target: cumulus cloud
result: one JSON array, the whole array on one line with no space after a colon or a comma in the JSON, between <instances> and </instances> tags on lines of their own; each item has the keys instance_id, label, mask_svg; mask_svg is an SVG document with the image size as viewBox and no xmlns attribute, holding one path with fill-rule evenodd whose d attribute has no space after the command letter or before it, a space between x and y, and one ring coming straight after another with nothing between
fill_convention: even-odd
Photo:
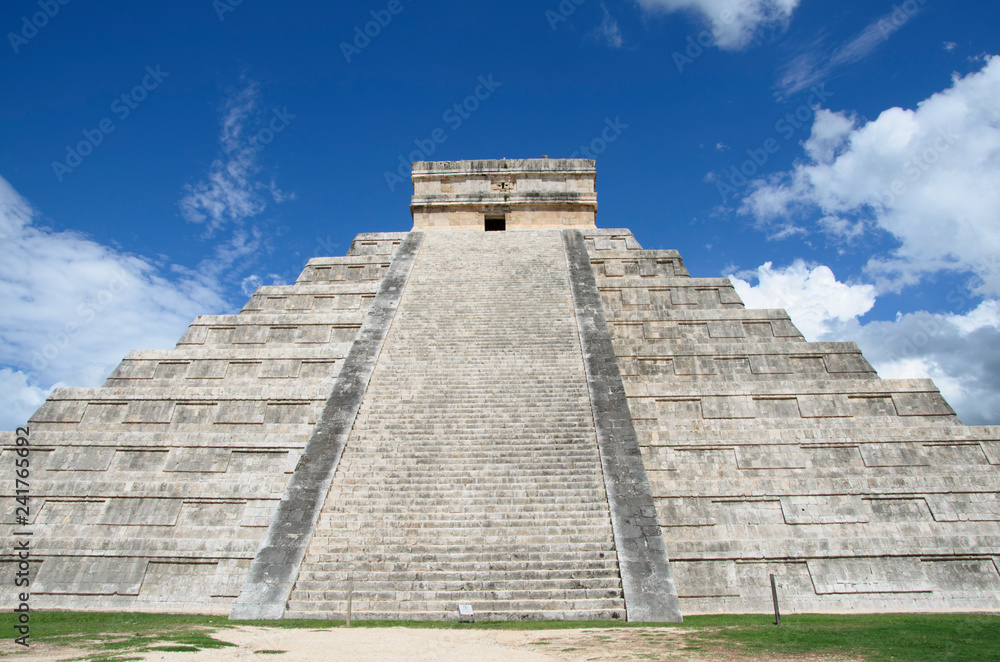
<instances>
[{"instance_id":1,"label":"cumulus cloud","mask_svg":"<svg viewBox=\"0 0 1000 662\"><path fill-rule=\"evenodd\" d=\"M932 378L964 422L968 424L1000 424L1000 301L987 300L966 314L934 314L924 311L900 315L893 321L861 324L854 320L831 329L826 337L856 341L883 378Z\"/></svg>"},{"instance_id":2,"label":"cumulus cloud","mask_svg":"<svg viewBox=\"0 0 1000 662\"><path fill-rule=\"evenodd\" d=\"M785 28L801 0L639 0L639 4L648 11L668 12L687 11L699 14L708 25L713 35L715 44L720 48L726 50L737 50L747 47L764 29Z\"/></svg>"},{"instance_id":3,"label":"cumulus cloud","mask_svg":"<svg viewBox=\"0 0 1000 662\"><path fill-rule=\"evenodd\" d=\"M817 226L835 236L856 238L862 230L877 229L891 234L901 245L890 254L873 257L865 268L882 290L896 290L919 281L927 274L942 270L976 274L982 281L978 293L988 296L1000 295L1000 222L1000 186L1000 103L1000 57L988 57L982 69L964 77L955 74L951 87L919 103L915 110L896 108L885 110L877 119L865 122L849 114L818 110L810 138L804 143L805 157L792 170L752 184L739 212L753 216L760 224L782 227L801 219L827 219Z\"/></svg>"},{"instance_id":4,"label":"cumulus cloud","mask_svg":"<svg viewBox=\"0 0 1000 662\"><path fill-rule=\"evenodd\" d=\"M770 262L751 272L743 272L731 277L739 294L749 308L784 308L809 341L855 341L883 379L931 378L966 424L1000 424L1000 302L988 299L967 313L935 314L924 311L897 315L896 320L863 322L861 318L872 308L876 300L874 287L866 284L846 284L838 281L827 266L808 266L801 260L777 270Z\"/></svg>"},{"instance_id":5,"label":"cumulus cloud","mask_svg":"<svg viewBox=\"0 0 1000 662\"><path fill-rule=\"evenodd\" d=\"M44 401L47 395L46 390L28 383L28 378L25 373L8 368L0 368L0 398L3 398L4 406L3 412L0 416L0 430L12 430L24 425L30 416Z\"/></svg>"},{"instance_id":6,"label":"cumulus cloud","mask_svg":"<svg viewBox=\"0 0 1000 662\"><path fill-rule=\"evenodd\" d=\"M213 161L205 178L196 183L185 186L185 193L179 203L182 216L190 222L205 223L210 233L230 223L238 223L263 213L270 202L280 203L293 197L279 189L274 181L261 177L262 171L258 157L265 144L262 139L268 136L273 140L275 131L283 130L292 116L277 110L272 112L280 121L276 122L261 111L261 92L258 82L245 80L241 88L229 97L225 105L220 136L221 156Z\"/></svg>"},{"instance_id":7,"label":"cumulus cloud","mask_svg":"<svg viewBox=\"0 0 1000 662\"><path fill-rule=\"evenodd\" d=\"M243 279L241 283L241 290L246 297L251 297L261 286L268 285L287 285L279 274L269 274L266 281L264 277L257 274L251 274Z\"/></svg>"},{"instance_id":8,"label":"cumulus cloud","mask_svg":"<svg viewBox=\"0 0 1000 662\"><path fill-rule=\"evenodd\" d=\"M11 429L24 423L54 385L98 386L109 372L133 348L172 348L194 316L227 308L219 275L241 251L226 243L196 271L158 265L149 259L121 252L75 232L57 232L40 225L38 212L0 176L0 237L10 258L0 262L0 337L0 398L5 404L0 415L0 429Z\"/></svg>"},{"instance_id":9,"label":"cumulus cloud","mask_svg":"<svg viewBox=\"0 0 1000 662\"><path fill-rule=\"evenodd\" d=\"M849 321L867 313L875 305L875 289L872 285L860 284L852 285L839 282L829 267L822 265L810 267L800 259L787 267L775 269L770 261L751 272L743 272L731 277L735 288L748 308L785 308L807 340L816 341L828 333L833 323ZM751 285L750 280L755 280L757 285Z\"/></svg>"}]
</instances>

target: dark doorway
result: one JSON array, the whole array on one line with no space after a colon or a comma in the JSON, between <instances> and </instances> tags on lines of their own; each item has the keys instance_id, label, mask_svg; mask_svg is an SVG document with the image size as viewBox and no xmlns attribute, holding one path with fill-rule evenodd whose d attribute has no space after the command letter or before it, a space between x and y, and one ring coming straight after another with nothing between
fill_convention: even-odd
<instances>
[{"instance_id":1,"label":"dark doorway","mask_svg":"<svg viewBox=\"0 0 1000 662\"><path fill-rule=\"evenodd\" d=\"M485 217L485 230L488 232L501 232L506 230L506 220L505 216L498 216L494 217Z\"/></svg>"}]
</instances>

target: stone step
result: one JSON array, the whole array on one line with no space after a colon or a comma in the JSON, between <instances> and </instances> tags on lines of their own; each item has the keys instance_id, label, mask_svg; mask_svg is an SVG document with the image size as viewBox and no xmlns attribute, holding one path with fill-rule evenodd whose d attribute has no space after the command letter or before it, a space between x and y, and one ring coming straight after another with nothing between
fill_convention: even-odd
<instances>
[{"instance_id":1,"label":"stone step","mask_svg":"<svg viewBox=\"0 0 1000 662\"><path fill-rule=\"evenodd\" d=\"M408 619L414 614L437 620L453 618L458 601L479 601L479 611L499 620L599 613L624 617L620 580L590 401L560 233L529 233L510 245L505 238L485 239L490 250L465 235L427 234L373 376L289 602L290 614L334 613L346 609L341 586L330 586L348 575L355 578L355 613Z\"/></svg>"},{"instance_id":2,"label":"stone step","mask_svg":"<svg viewBox=\"0 0 1000 662\"><path fill-rule=\"evenodd\" d=\"M383 488L416 490L423 494L436 491L471 490L477 493L497 494L509 494L511 490L522 489L537 489L538 483L534 475L502 476L475 476L453 475L427 470L416 476L388 475L382 482ZM593 486L594 482L600 476L590 475L576 475L571 474L560 477L554 476L552 482L557 483L564 489L579 488L588 492Z\"/></svg>"},{"instance_id":3,"label":"stone step","mask_svg":"<svg viewBox=\"0 0 1000 662\"><path fill-rule=\"evenodd\" d=\"M388 491L384 493L386 502L408 509L420 509L433 508L445 501L462 497L463 504L487 512L491 506L496 509L515 507L519 508L540 502L542 497L549 506L572 505L581 503L581 494L569 495L556 495L541 493L526 493L514 496L495 494L464 493L460 492L451 493L443 491L437 494L424 494L401 497L396 491L396 498L392 498L392 491ZM366 512L365 504L371 502L371 497L359 496L357 492L338 495L335 506L331 505L330 512ZM595 497L594 503L605 503Z\"/></svg>"},{"instance_id":4,"label":"stone step","mask_svg":"<svg viewBox=\"0 0 1000 662\"><path fill-rule=\"evenodd\" d=\"M566 546L571 550L562 555L551 549L551 545L537 544L508 549L492 544L463 544L450 550L445 545L422 544L420 548L408 542L381 547L376 540L366 549L346 554L341 550L330 550L321 544L311 549L306 557L311 565L302 572L357 572L361 571L398 573L425 572L442 572L449 569L464 581L492 572L515 573L556 569L571 572L595 570L617 572L617 555L614 549L605 544L587 543L587 547Z\"/></svg>"},{"instance_id":5,"label":"stone step","mask_svg":"<svg viewBox=\"0 0 1000 662\"><path fill-rule=\"evenodd\" d=\"M389 501L379 503L367 508L360 503L344 504L342 498L337 506L329 506L328 514L354 513L367 519L388 518L403 519L410 516L419 515L430 518L426 521L437 521L431 518L442 516L467 517L481 515L508 514L512 509L480 504L465 504L447 505L421 503L415 506L400 505ZM596 501L588 504L547 504L525 503L515 510L525 513L537 514L536 519L543 516L563 520L586 521L607 516L607 504Z\"/></svg>"},{"instance_id":6,"label":"stone step","mask_svg":"<svg viewBox=\"0 0 1000 662\"><path fill-rule=\"evenodd\" d=\"M475 612L476 622L554 621L619 621L624 622L626 615L624 604L616 608L609 610L590 610L580 609L560 611L533 611L527 610L487 611L480 610ZM458 621L457 603L450 610L434 611L371 611L359 612L355 609L352 613L352 618L359 621L383 621L390 620L413 621ZM284 617L292 619L345 620L346 603L338 610L331 607L337 603L330 603L330 609L325 611L305 610L310 607L309 603L289 602L289 610Z\"/></svg>"},{"instance_id":7,"label":"stone step","mask_svg":"<svg viewBox=\"0 0 1000 662\"><path fill-rule=\"evenodd\" d=\"M493 599L488 601L471 601L474 611L482 615L492 612L511 614L539 614L538 621L543 619L542 614L575 614L569 618L582 619L585 613L615 611L624 612L624 599L593 599L583 598L570 600L562 599L512 600ZM359 614L371 613L371 618L399 618L401 614L432 613L457 615L458 602L466 603L460 595L452 601L402 601L393 600L352 603L353 612ZM343 614L346 610L346 599L324 602L294 599L289 601L289 618L308 618L307 614L326 613ZM511 620L529 620L529 616ZM609 614L606 619L613 619Z\"/></svg>"},{"instance_id":8,"label":"stone step","mask_svg":"<svg viewBox=\"0 0 1000 662\"><path fill-rule=\"evenodd\" d=\"M524 545L528 547L547 544L560 539L570 544L577 542L600 545L604 548L613 543L613 537L607 533L607 526L558 527L542 525L523 530L506 527L486 527L466 529L439 527L386 527L382 528L346 529L327 527L317 529L312 538L327 550L362 549L374 544L384 545L387 549L395 545L409 546L424 545L435 547L446 546L473 550L488 546L496 545L498 550L509 549L511 545Z\"/></svg>"},{"instance_id":9,"label":"stone step","mask_svg":"<svg viewBox=\"0 0 1000 662\"><path fill-rule=\"evenodd\" d=\"M472 586L465 589L449 590L426 589L398 590L391 587L379 591L361 587L356 583L354 587L353 600L360 610L366 605L381 603L396 603L404 610L409 604L460 603L478 603L486 606L495 601L526 602L592 600L606 600L618 603L623 600L621 589L608 587L567 589L514 589L498 588L485 590ZM346 586L333 590L310 590L296 585L297 599L318 604L346 601Z\"/></svg>"},{"instance_id":10,"label":"stone step","mask_svg":"<svg viewBox=\"0 0 1000 662\"><path fill-rule=\"evenodd\" d=\"M609 572L618 575L617 557L615 553L594 554L568 550L564 555L544 555L523 551L516 554L467 554L439 559L429 555L420 556L406 555L390 558L382 558L389 555L367 553L350 559L348 563L339 559L321 559L315 555L308 571L335 573L346 572L352 567L354 572L397 573L405 580L415 573L453 573L452 577L468 580L480 577L487 577L496 572L529 574L533 572L544 573L562 573Z\"/></svg>"},{"instance_id":11,"label":"stone step","mask_svg":"<svg viewBox=\"0 0 1000 662\"><path fill-rule=\"evenodd\" d=\"M524 578L517 575L509 576L496 574L486 578L464 581L451 578L406 580L394 575L372 573L363 578L356 576L352 578L355 595L362 596L391 591L396 592L435 592L438 599L446 599L442 594L470 591L491 592L523 592L524 596L513 595L511 599L530 599L530 594L545 591L605 591L611 593L605 597L621 597L621 579L616 576L606 576L571 578ZM324 594L326 599L337 599L348 587L348 578L333 580L327 574L300 576L295 588L303 592ZM491 598L483 597L473 598L468 599L486 600Z\"/></svg>"},{"instance_id":12,"label":"stone step","mask_svg":"<svg viewBox=\"0 0 1000 662\"><path fill-rule=\"evenodd\" d=\"M469 506L465 512L446 510L435 512L423 509L410 511L395 509L381 512L373 508L365 512L365 523L360 526L366 527L388 521L397 523L399 526L475 528L482 525L519 527L537 525L542 519L539 515L528 511L515 512L501 511L473 511ZM591 526L597 523L606 523L606 513L603 508L596 507L590 511L580 509L555 511L547 509L540 512L546 516L546 521L579 523L580 526ZM316 527L333 527L328 521L322 520Z\"/></svg>"},{"instance_id":13,"label":"stone step","mask_svg":"<svg viewBox=\"0 0 1000 662\"><path fill-rule=\"evenodd\" d=\"M447 570L400 570L394 564L367 564L367 568L359 569L356 565L346 569L344 564L313 564L310 570L300 574L299 581L332 582L346 582L352 578L360 582L377 581L393 581L405 583L421 582L518 581L583 581L620 582L620 576L615 561L591 562L584 563L590 568L569 567L556 562L546 564L538 563L516 562L475 565L475 570L468 569L473 564L466 564L465 570L449 564Z\"/></svg>"},{"instance_id":14,"label":"stone step","mask_svg":"<svg viewBox=\"0 0 1000 662\"><path fill-rule=\"evenodd\" d=\"M391 475L425 475L428 471L444 477L448 476L505 474L511 471L524 471L526 476L552 476L556 479L563 474L574 475L598 474L592 463L600 458L595 454L582 457L577 456L571 461L559 462L551 456L532 452L518 452L513 450L506 456L479 454L471 460L466 457L449 456L455 449L439 451L436 458L433 453L422 456L399 453L398 461L407 463L411 466L402 473L397 472ZM367 452L362 456L359 451L341 465L344 470L360 470L383 469L387 467L387 458L397 457L392 448L383 448L376 452ZM485 469L483 463L496 463L500 466L491 469ZM539 466L551 465L551 474Z\"/></svg>"}]
</instances>

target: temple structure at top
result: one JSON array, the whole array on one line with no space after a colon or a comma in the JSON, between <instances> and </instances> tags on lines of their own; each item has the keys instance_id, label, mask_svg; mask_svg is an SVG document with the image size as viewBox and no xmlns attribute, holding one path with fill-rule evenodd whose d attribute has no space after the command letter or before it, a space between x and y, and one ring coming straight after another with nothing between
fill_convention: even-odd
<instances>
[{"instance_id":1,"label":"temple structure at top","mask_svg":"<svg viewBox=\"0 0 1000 662\"><path fill-rule=\"evenodd\" d=\"M451 230L595 229L597 207L596 184L596 169L593 161L570 159L534 159L530 160L498 160L443 162L420 162L413 164L413 180L414 192L411 207L415 231L447 229Z\"/></svg>"}]
</instances>

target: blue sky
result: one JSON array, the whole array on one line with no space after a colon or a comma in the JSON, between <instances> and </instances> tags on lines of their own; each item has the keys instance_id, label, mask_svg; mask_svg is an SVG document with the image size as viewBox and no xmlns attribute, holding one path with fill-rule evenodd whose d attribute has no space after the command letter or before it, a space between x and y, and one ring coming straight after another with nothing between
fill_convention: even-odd
<instances>
[{"instance_id":1,"label":"blue sky","mask_svg":"<svg viewBox=\"0 0 1000 662\"><path fill-rule=\"evenodd\" d=\"M857 340L884 377L933 377L967 423L1000 423L1000 58L1000 5L988 1L650 0L481 3L401 0L346 3L185 0L157 3L11 0L0 11L0 74L8 91L0 108L0 235L8 252L0 272L0 428L21 424L53 386L97 386L130 349L172 347L194 315L237 311L258 284L291 283L311 256L344 254L356 232L410 230L408 160L592 156L598 160L599 227L630 227L645 248L678 248L695 276L732 275L751 306L788 308L810 340Z\"/></svg>"}]
</instances>

